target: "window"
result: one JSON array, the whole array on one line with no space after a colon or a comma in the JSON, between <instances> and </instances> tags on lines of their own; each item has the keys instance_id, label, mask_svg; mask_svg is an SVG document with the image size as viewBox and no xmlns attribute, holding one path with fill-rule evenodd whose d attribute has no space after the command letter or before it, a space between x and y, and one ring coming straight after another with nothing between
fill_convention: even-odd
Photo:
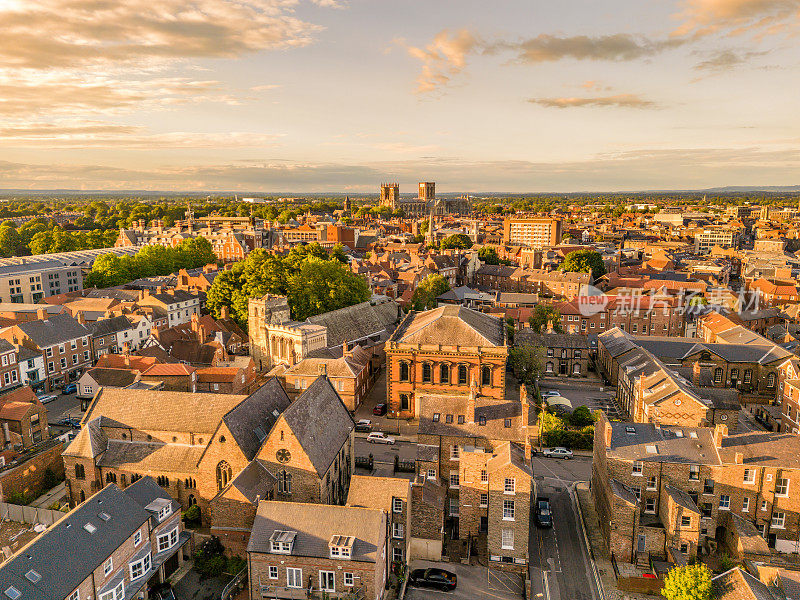
<instances>
[{"instance_id":1,"label":"window","mask_svg":"<svg viewBox=\"0 0 800 600\"><path fill-rule=\"evenodd\" d=\"M502 529L501 536L501 548L513 550L514 546L514 531L511 529Z\"/></svg>"},{"instance_id":2,"label":"window","mask_svg":"<svg viewBox=\"0 0 800 600\"><path fill-rule=\"evenodd\" d=\"M54 362L50 361L49 363L48 361L48 372L53 373L55 370Z\"/></svg>"},{"instance_id":3,"label":"window","mask_svg":"<svg viewBox=\"0 0 800 600\"><path fill-rule=\"evenodd\" d=\"M742 512L749 512L750 498L748 497L744 497L743 499Z\"/></svg>"},{"instance_id":4,"label":"window","mask_svg":"<svg viewBox=\"0 0 800 600\"><path fill-rule=\"evenodd\" d=\"M51 358L53 355L53 349L52 347L48 347L45 352L47 358Z\"/></svg>"},{"instance_id":5,"label":"window","mask_svg":"<svg viewBox=\"0 0 800 600\"><path fill-rule=\"evenodd\" d=\"M450 487L457 488L459 487L460 480L458 471L452 471L451 470L449 479L450 481Z\"/></svg>"},{"instance_id":6,"label":"window","mask_svg":"<svg viewBox=\"0 0 800 600\"><path fill-rule=\"evenodd\" d=\"M752 370L747 368L744 372L744 377L743 381L746 385L747 384L751 383L752 379Z\"/></svg>"},{"instance_id":7,"label":"window","mask_svg":"<svg viewBox=\"0 0 800 600\"><path fill-rule=\"evenodd\" d=\"M688 553L688 545L687 543L683 543L680 545L680 549L681 553L685 554Z\"/></svg>"},{"instance_id":8,"label":"window","mask_svg":"<svg viewBox=\"0 0 800 600\"><path fill-rule=\"evenodd\" d=\"M140 530L135 533L134 538L134 546L138 546L141 542L141 539L142 535Z\"/></svg>"},{"instance_id":9,"label":"window","mask_svg":"<svg viewBox=\"0 0 800 600\"><path fill-rule=\"evenodd\" d=\"M98 600L123 600L125 595L124 582L125 581L121 581L115 588L105 593L98 595Z\"/></svg>"},{"instance_id":10,"label":"window","mask_svg":"<svg viewBox=\"0 0 800 600\"><path fill-rule=\"evenodd\" d=\"M70 345L71 349L73 349L73 350L77 348L77 340L71 340Z\"/></svg>"},{"instance_id":11,"label":"window","mask_svg":"<svg viewBox=\"0 0 800 600\"><path fill-rule=\"evenodd\" d=\"M400 378L399 376L400 381L409 381L409 364L405 362L401 362L400 365Z\"/></svg>"},{"instance_id":12,"label":"window","mask_svg":"<svg viewBox=\"0 0 800 600\"><path fill-rule=\"evenodd\" d=\"M507 428L511 428L512 424L512 419L508 418L504 419L504 427Z\"/></svg>"},{"instance_id":13,"label":"window","mask_svg":"<svg viewBox=\"0 0 800 600\"><path fill-rule=\"evenodd\" d=\"M655 476L651 476L648 478L647 485L647 489L649 490L653 490L657 489L657 481Z\"/></svg>"},{"instance_id":14,"label":"window","mask_svg":"<svg viewBox=\"0 0 800 600\"><path fill-rule=\"evenodd\" d=\"M772 516L772 527L777 528L784 528L785 524L785 512L774 512Z\"/></svg>"},{"instance_id":15,"label":"window","mask_svg":"<svg viewBox=\"0 0 800 600\"><path fill-rule=\"evenodd\" d=\"M348 572L344 572L346 573L343 573L343 581L344 585L348 587L352 587L354 584L354 578L353 573Z\"/></svg>"},{"instance_id":16,"label":"window","mask_svg":"<svg viewBox=\"0 0 800 600\"><path fill-rule=\"evenodd\" d=\"M440 364L440 383L449 383L450 376L449 365L447 364Z\"/></svg>"},{"instance_id":17,"label":"window","mask_svg":"<svg viewBox=\"0 0 800 600\"><path fill-rule=\"evenodd\" d=\"M687 527L691 526L691 517L687 516L682 516L681 519L681 526L683 527Z\"/></svg>"},{"instance_id":18,"label":"window","mask_svg":"<svg viewBox=\"0 0 800 600\"><path fill-rule=\"evenodd\" d=\"M776 381L776 374L774 373L769 373L767 377L766 383L766 387L771 388L775 387Z\"/></svg>"},{"instance_id":19,"label":"window","mask_svg":"<svg viewBox=\"0 0 800 600\"><path fill-rule=\"evenodd\" d=\"M755 469L744 469L743 483L748 484L755 484Z\"/></svg>"},{"instance_id":20,"label":"window","mask_svg":"<svg viewBox=\"0 0 800 600\"><path fill-rule=\"evenodd\" d=\"M514 500L503 500L503 520L514 520L515 516L515 504Z\"/></svg>"},{"instance_id":21,"label":"window","mask_svg":"<svg viewBox=\"0 0 800 600\"><path fill-rule=\"evenodd\" d=\"M439 422L440 420L440 413L434 413L432 419L433 422Z\"/></svg>"},{"instance_id":22,"label":"window","mask_svg":"<svg viewBox=\"0 0 800 600\"><path fill-rule=\"evenodd\" d=\"M729 510L730 508L730 497L729 495L721 494L719 502L719 506L720 510Z\"/></svg>"},{"instance_id":23,"label":"window","mask_svg":"<svg viewBox=\"0 0 800 600\"><path fill-rule=\"evenodd\" d=\"M393 512L396 513L402 513L403 506L403 502L401 498L393 498Z\"/></svg>"},{"instance_id":24,"label":"window","mask_svg":"<svg viewBox=\"0 0 800 600\"><path fill-rule=\"evenodd\" d=\"M690 465L689 470L689 480L695 480L695 481L699 480L699 465Z\"/></svg>"},{"instance_id":25,"label":"window","mask_svg":"<svg viewBox=\"0 0 800 600\"><path fill-rule=\"evenodd\" d=\"M781 497L787 497L788 495L789 483L789 479L785 478L778 478L776 484L775 491L775 495Z\"/></svg>"},{"instance_id":26,"label":"window","mask_svg":"<svg viewBox=\"0 0 800 600\"><path fill-rule=\"evenodd\" d=\"M140 578L150 571L151 567L151 554L148 552L143 558L135 562L129 563L131 581Z\"/></svg>"},{"instance_id":27,"label":"window","mask_svg":"<svg viewBox=\"0 0 800 600\"><path fill-rule=\"evenodd\" d=\"M448 424L452 424L453 422L453 415L451 414L447 414L446 417L446 421L444 421Z\"/></svg>"},{"instance_id":28,"label":"window","mask_svg":"<svg viewBox=\"0 0 800 600\"><path fill-rule=\"evenodd\" d=\"M67 599L68 600L80 600L80 592L79 590L75 590Z\"/></svg>"},{"instance_id":29,"label":"window","mask_svg":"<svg viewBox=\"0 0 800 600\"><path fill-rule=\"evenodd\" d=\"M632 470L632 474L636 476L642 476L643 467L643 463L640 461L634 461L633 464Z\"/></svg>"},{"instance_id":30,"label":"window","mask_svg":"<svg viewBox=\"0 0 800 600\"><path fill-rule=\"evenodd\" d=\"M283 470L278 473L278 492L282 494L292 494L292 474Z\"/></svg>"},{"instance_id":31,"label":"window","mask_svg":"<svg viewBox=\"0 0 800 600\"><path fill-rule=\"evenodd\" d=\"M488 481L488 474L486 470L481 470L481 482L483 483L487 483Z\"/></svg>"},{"instance_id":32,"label":"window","mask_svg":"<svg viewBox=\"0 0 800 600\"><path fill-rule=\"evenodd\" d=\"M335 591L335 572L331 571L323 571L319 571L319 576L320 588L322 591L333 592Z\"/></svg>"},{"instance_id":33,"label":"window","mask_svg":"<svg viewBox=\"0 0 800 600\"><path fill-rule=\"evenodd\" d=\"M546 352L547 357L552 357L554 356L554 352L553 348L547 348L547 354Z\"/></svg>"},{"instance_id":34,"label":"window","mask_svg":"<svg viewBox=\"0 0 800 600\"><path fill-rule=\"evenodd\" d=\"M396 539L402 539L404 536L404 527L402 523L392 523L392 537Z\"/></svg>"},{"instance_id":35,"label":"window","mask_svg":"<svg viewBox=\"0 0 800 600\"><path fill-rule=\"evenodd\" d=\"M216 471L218 492L222 490L228 485L232 478L232 470L229 464L225 461L221 461L217 466Z\"/></svg>"},{"instance_id":36,"label":"window","mask_svg":"<svg viewBox=\"0 0 800 600\"><path fill-rule=\"evenodd\" d=\"M302 577L302 569L298 568L287 568L287 587L292 588L303 588Z\"/></svg>"},{"instance_id":37,"label":"window","mask_svg":"<svg viewBox=\"0 0 800 600\"><path fill-rule=\"evenodd\" d=\"M451 445L450 450L450 454L451 460L457 461L460 457L460 450L458 445Z\"/></svg>"},{"instance_id":38,"label":"window","mask_svg":"<svg viewBox=\"0 0 800 600\"><path fill-rule=\"evenodd\" d=\"M457 498L449 498L449 515L452 517L459 517L459 503Z\"/></svg>"},{"instance_id":39,"label":"window","mask_svg":"<svg viewBox=\"0 0 800 600\"><path fill-rule=\"evenodd\" d=\"M767 511L768 508L768 504L766 500L762 500L761 503L761 511Z\"/></svg>"},{"instance_id":40,"label":"window","mask_svg":"<svg viewBox=\"0 0 800 600\"><path fill-rule=\"evenodd\" d=\"M655 513L655 499L651 498L647 498L649 499L646 499L645 508L645 512L648 513Z\"/></svg>"},{"instance_id":41,"label":"window","mask_svg":"<svg viewBox=\"0 0 800 600\"><path fill-rule=\"evenodd\" d=\"M109 557L107 561L104 563L103 568L104 576L108 576L113 570L113 557Z\"/></svg>"},{"instance_id":42,"label":"window","mask_svg":"<svg viewBox=\"0 0 800 600\"><path fill-rule=\"evenodd\" d=\"M458 415L458 420L457 418L458 424L464 424L465 422L465 416L463 415Z\"/></svg>"},{"instance_id":43,"label":"window","mask_svg":"<svg viewBox=\"0 0 800 600\"><path fill-rule=\"evenodd\" d=\"M178 529L177 527L165 534L157 536L157 549L158 553L168 550L176 544L178 540Z\"/></svg>"},{"instance_id":44,"label":"window","mask_svg":"<svg viewBox=\"0 0 800 600\"><path fill-rule=\"evenodd\" d=\"M641 501L641 495L642 491L641 486L636 486L632 488L637 500Z\"/></svg>"},{"instance_id":45,"label":"window","mask_svg":"<svg viewBox=\"0 0 800 600\"><path fill-rule=\"evenodd\" d=\"M481 493L480 496L480 508L484 508L488 507L488 493Z\"/></svg>"},{"instance_id":46,"label":"window","mask_svg":"<svg viewBox=\"0 0 800 600\"><path fill-rule=\"evenodd\" d=\"M428 469L427 472L427 478L432 480L436 478L436 473L435 469Z\"/></svg>"},{"instance_id":47,"label":"window","mask_svg":"<svg viewBox=\"0 0 800 600\"><path fill-rule=\"evenodd\" d=\"M515 494L515 478L505 478L504 485L504 494Z\"/></svg>"},{"instance_id":48,"label":"window","mask_svg":"<svg viewBox=\"0 0 800 600\"><path fill-rule=\"evenodd\" d=\"M158 517L159 522L163 521L164 519L172 513L172 508L171 504L169 504L161 509L159 512Z\"/></svg>"},{"instance_id":49,"label":"window","mask_svg":"<svg viewBox=\"0 0 800 600\"><path fill-rule=\"evenodd\" d=\"M67 366L67 360L65 357L61 357L60 360L60 364L62 369L65 369Z\"/></svg>"},{"instance_id":50,"label":"window","mask_svg":"<svg viewBox=\"0 0 800 600\"><path fill-rule=\"evenodd\" d=\"M466 365L458 365L458 385L466 385L468 382L468 370Z\"/></svg>"},{"instance_id":51,"label":"window","mask_svg":"<svg viewBox=\"0 0 800 600\"><path fill-rule=\"evenodd\" d=\"M492 371L490 366L483 366L481 372L482 373L481 378L481 385L486 386L490 386L492 381Z\"/></svg>"},{"instance_id":52,"label":"window","mask_svg":"<svg viewBox=\"0 0 800 600\"><path fill-rule=\"evenodd\" d=\"M724 373L722 368L720 367L719 367L714 370L714 383L722 383Z\"/></svg>"},{"instance_id":53,"label":"window","mask_svg":"<svg viewBox=\"0 0 800 600\"><path fill-rule=\"evenodd\" d=\"M706 479L704 480L704 484L703 493L706 494L713 494L714 492L714 481L711 479Z\"/></svg>"},{"instance_id":54,"label":"window","mask_svg":"<svg viewBox=\"0 0 800 600\"><path fill-rule=\"evenodd\" d=\"M270 565L269 568L269 579L275 580L278 579L278 568L279 567Z\"/></svg>"},{"instance_id":55,"label":"window","mask_svg":"<svg viewBox=\"0 0 800 600\"><path fill-rule=\"evenodd\" d=\"M85 352L84 350L83 356L84 360L89 360L89 352L87 349Z\"/></svg>"},{"instance_id":56,"label":"window","mask_svg":"<svg viewBox=\"0 0 800 600\"><path fill-rule=\"evenodd\" d=\"M478 418L478 422L479 426L485 426L486 424L486 416L484 415L480 415Z\"/></svg>"},{"instance_id":57,"label":"window","mask_svg":"<svg viewBox=\"0 0 800 600\"><path fill-rule=\"evenodd\" d=\"M423 363L422 368L422 379L423 383L428 383L432 382L432 368L430 363Z\"/></svg>"}]
</instances>

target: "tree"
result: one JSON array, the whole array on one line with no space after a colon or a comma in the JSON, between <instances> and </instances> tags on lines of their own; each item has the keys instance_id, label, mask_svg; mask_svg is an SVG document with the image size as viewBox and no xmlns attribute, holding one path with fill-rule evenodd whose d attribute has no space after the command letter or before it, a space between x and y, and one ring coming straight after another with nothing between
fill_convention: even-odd
<instances>
[{"instance_id":1,"label":"tree","mask_svg":"<svg viewBox=\"0 0 800 600\"><path fill-rule=\"evenodd\" d=\"M337 260L321 260L317 258L310 258L303 262L298 273L288 278L288 298L293 318L301 322L309 317L366 301L370 296L370 290L364 278L349 271Z\"/></svg>"},{"instance_id":2,"label":"tree","mask_svg":"<svg viewBox=\"0 0 800 600\"><path fill-rule=\"evenodd\" d=\"M592 250L585 249L573 251L567 254L559 269L565 272L590 272L595 279L606 274L606 269L601 256L598 252Z\"/></svg>"},{"instance_id":3,"label":"tree","mask_svg":"<svg viewBox=\"0 0 800 600\"><path fill-rule=\"evenodd\" d=\"M216 264L217 257L210 242L205 238L201 236L183 240L176 248L177 254L175 261L175 268L183 268L190 269L200 267L209 264Z\"/></svg>"},{"instance_id":4,"label":"tree","mask_svg":"<svg viewBox=\"0 0 800 600\"><path fill-rule=\"evenodd\" d=\"M500 260L498 255L496 251L493 247L489 246L483 246L478 252L478 256L480 260L486 264L491 265L496 265L500 264Z\"/></svg>"},{"instance_id":5,"label":"tree","mask_svg":"<svg viewBox=\"0 0 800 600\"><path fill-rule=\"evenodd\" d=\"M570 425L577 428L584 427L594 424L594 417L588 407L584 406L578 406L569 417Z\"/></svg>"},{"instance_id":6,"label":"tree","mask_svg":"<svg viewBox=\"0 0 800 600\"><path fill-rule=\"evenodd\" d=\"M512 348L509 352L509 364L518 380L523 383L528 384L533 384L539 377L543 370L544 347L539 346L525 345Z\"/></svg>"},{"instance_id":7,"label":"tree","mask_svg":"<svg viewBox=\"0 0 800 600\"><path fill-rule=\"evenodd\" d=\"M545 330L548 323L552 322L555 333L563 333L563 329L561 325L561 316L558 310L552 306L539 304L535 307L533 313L528 320L531 327L536 333L541 333Z\"/></svg>"},{"instance_id":8,"label":"tree","mask_svg":"<svg viewBox=\"0 0 800 600\"><path fill-rule=\"evenodd\" d=\"M674 568L667 573L661 593L668 600L710 600L712 591L711 574L707 567L703 564L697 564Z\"/></svg>"},{"instance_id":9,"label":"tree","mask_svg":"<svg viewBox=\"0 0 800 600\"><path fill-rule=\"evenodd\" d=\"M472 240L465 234L454 234L443 239L440 245L441 250L454 248L463 249L471 248L473 244Z\"/></svg>"},{"instance_id":10,"label":"tree","mask_svg":"<svg viewBox=\"0 0 800 600\"><path fill-rule=\"evenodd\" d=\"M5 257L10 257L16 255L21 242L20 237L13 225L9 226L10 225L3 224L0 228L0 254Z\"/></svg>"},{"instance_id":11,"label":"tree","mask_svg":"<svg viewBox=\"0 0 800 600\"><path fill-rule=\"evenodd\" d=\"M419 311L429 309L436 308L437 304L436 298L450 290L450 286L446 279L441 275L437 274L429 274L420 283L415 290L412 296L412 302L414 309Z\"/></svg>"}]
</instances>

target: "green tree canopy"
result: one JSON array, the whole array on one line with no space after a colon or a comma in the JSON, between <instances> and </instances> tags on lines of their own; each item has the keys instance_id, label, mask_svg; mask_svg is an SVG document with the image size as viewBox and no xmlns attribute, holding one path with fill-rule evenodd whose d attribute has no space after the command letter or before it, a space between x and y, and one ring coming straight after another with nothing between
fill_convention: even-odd
<instances>
[{"instance_id":1,"label":"green tree canopy","mask_svg":"<svg viewBox=\"0 0 800 600\"><path fill-rule=\"evenodd\" d=\"M366 301L370 296L369 287L363 278L349 271L336 259L324 260L313 257L302 262L299 272L288 278L288 300L293 317L297 320L304 320L308 317Z\"/></svg>"},{"instance_id":2,"label":"green tree canopy","mask_svg":"<svg viewBox=\"0 0 800 600\"><path fill-rule=\"evenodd\" d=\"M496 265L500 264L500 260L498 255L496 251L493 247L489 246L483 246L478 252L478 256L480 260L486 264L491 265Z\"/></svg>"},{"instance_id":3,"label":"green tree canopy","mask_svg":"<svg viewBox=\"0 0 800 600\"><path fill-rule=\"evenodd\" d=\"M668 600L711 600L712 585L710 572L704 564L697 564L674 568L668 572L664 580L664 586L661 593Z\"/></svg>"},{"instance_id":4,"label":"green tree canopy","mask_svg":"<svg viewBox=\"0 0 800 600\"><path fill-rule=\"evenodd\" d=\"M554 331L558 333L563 333L561 322L561 316L558 310L554 306L540 304L535 307L533 312L528 320L531 327L535 332L540 333L546 331L548 323L552 321Z\"/></svg>"},{"instance_id":5,"label":"green tree canopy","mask_svg":"<svg viewBox=\"0 0 800 600\"><path fill-rule=\"evenodd\" d=\"M515 375L519 381L528 384L533 384L539 377L543 370L544 347L538 346L526 345L512 348L509 352L509 363Z\"/></svg>"},{"instance_id":6,"label":"green tree canopy","mask_svg":"<svg viewBox=\"0 0 800 600\"><path fill-rule=\"evenodd\" d=\"M436 308L437 304L436 298L450 290L450 286L448 282L442 275L436 274L428 274L414 291L412 298L412 302L414 309L419 311L429 309Z\"/></svg>"},{"instance_id":7,"label":"green tree canopy","mask_svg":"<svg viewBox=\"0 0 800 600\"><path fill-rule=\"evenodd\" d=\"M559 269L565 272L590 272L595 279L606 274L606 269L601 256L598 252L586 249L569 252L565 258Z\"/></svg>"},{"instance_id":8,"label":"green tree canopy","mask_svg":"<svg viewBox=\"0 0 800 600\"><path fill-rule=\"evenodd\" d=\"M453 248L464 249L471 248L473 244L472 240L465 234L455 234L445 238L441 241L440 248L444 250Z\"/></svg>"}]
</instances>

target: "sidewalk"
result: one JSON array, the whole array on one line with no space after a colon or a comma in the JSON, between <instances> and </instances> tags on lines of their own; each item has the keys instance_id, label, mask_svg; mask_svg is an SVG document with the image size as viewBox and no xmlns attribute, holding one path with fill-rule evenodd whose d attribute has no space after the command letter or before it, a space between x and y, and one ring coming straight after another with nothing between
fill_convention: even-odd
<instances>
[{"instance_id":1,"label":"sidewalk","mask_svg":"<svg viewBox=\"0 0 800 600\"><path fill-rule=\"evenodd\" d=\"M602 594L605 600L651 600L655 596L650 596L619 591L616 586L616 578L610 558L606 550L596 511L592 501L588 482L578 482L575 487L587 534L590 542L592 554L603 589ZM621 575L634 575L639 574L633 565L624 563L617 563Z\"/></svg>"}]
</instances>

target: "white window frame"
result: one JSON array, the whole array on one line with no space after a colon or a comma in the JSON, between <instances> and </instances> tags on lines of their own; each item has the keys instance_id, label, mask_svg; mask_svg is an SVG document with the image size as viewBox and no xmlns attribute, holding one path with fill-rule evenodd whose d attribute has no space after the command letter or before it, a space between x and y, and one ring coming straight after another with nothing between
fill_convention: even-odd
<instances>
[{"instance_id":1,"label":"white window frame","mask_svg":"<svg viewBox=\"0 0 800 600\"><path fill-rule=\"evenodd\" d=\"M399 498L395 497L392 501L392 509L394 513L402 513L403 507L403 503L402 498Z\"/></svg>"},{"instance_id":2,"label":"white window frame","mask_svg":"<svg viewBox=\"0 0 800 600\"><path fill-rule=\"evenodd\" d=\"M481 492L483 493L480 493L479 502L479 507L482 508L487 508L488 506L488 500L489 494L485 492Z\"/></svg>"},{"instance_id":3,"label":"white window frame","mask_svg":"<svg viewBox=\"0 0 800 600\"><path fill-rule=\"evenodd\" d=\"M142 535L141 530L139 530L135 532L134 537L134 546L137 547L141 542Z\"/></svg>"},{"instance_id":4,"label":"white window frame","mask_svg":"<svg viewBox=\"0 0 800 600\"><path fill-rule=\"evenodd\" d=\"M742 512L749 512L750 502L750 498L748 497L744 497L743 499L743 503Z\"/></svg>"},{"instance_id":5,"label":"white window frame","mask_svg":"<svg viewBox=\"0 0 800 600\"><path fill-rule=\"evenodd\" d=\"M501 529L501 549L514 550L514 529Z\"/></svg>"},{"instance_id":6,"label":"white window frame","mask_svg":"<svg viewBox=\"0 0 800 600\"><path fill-rule=\"evenodd\" d=\"M104 562L103 567L103 572L106 577L113 571L113 557L110 557Z\"/></svg>"},{"instance_id":7,"label":"white window frame","mask_svg":"<svg viewBox=\"0 0 800 600\"><path fill-rule=\"evenodd\" d=\"M277 580L279 576L279 574L278 576L279 570L277 565L269 565L268 570L268 576L270 580Z\"/></svg>"},{"instance_id":8,"label":"white window frame","mask_svg":"<svg viewBox=\"0 0 800 600\"><path fill-rule=\"evenodd\" d=\"M149 573L152 568L152 559L151 554L149 551L144 557L134 562L129 563L130 580L133 581L142 577ZM137 567L142 569L141 571L137 576L134 571Z\"/></svg>"},{"instance_id":9,"label":"white window frame","mask_svg":"<svg viewBox=\"0 0 800 600\"><path fill-rule=\"evenodd\" d=\"M778 529L785 529L785 523L786 513L782 511L773 512L772 517L770 523L770 527ZM780 515L780 517L777 516Z\"/></svg>"},{"instance_id":10,"label":"white window frame","mask_svg":"<svg viewBox=\"0 0 800 600\"><path fill-rule=\"evenodd\" d=\"M641 461L634 461L632 467L632 475L635 476L643 476L643 462Z\"/></svg>"},{"instance_id":11,"label":"white window frame","mask_svg":"<svg viewBox=\"0 0 800 600\"><path fill-rule=\"evenodd\" d=\"M449 475L449 479L450 487L454 489L460 489L460 476L459 471L455 470L451 470Z\"/></svg>"},{"instance_id":12,"label":"white window frame","mask_svg":"<svg viewBox=\"0 0 800 600\"><path fill-rule=\"evenodd\" d=\"M743 484L755 484L755 469L745 469L743 476Z\"/></svg>"},{"instance_id":13,"label":"white window frame","mask_svg":"<svg viewBox=\"0 0 800 600\"><path fill-rule=\"evenodd\" d=\"M303 581L302 568L290 567L286 567L287 585L288 588L301 589L303 588Z\"/></svg>"},{"instance_id":14,"label":"white window frame","mask_svg":"<svg viewBox=\"0 0 800 600\"><path fill-rule=\"evenodd\" d=\"M321 570L319 572L319 582L320 590L324 592L335 592L335 571ZM330 575L332 586L328 587L322 583L324 578L326 584L328 583L327 576Z\"/></svg>"},{"instance_id":15,"label":"white window frame","mask_svg":"<svg viewBox=\"0 0 800 600\"><path fill-rule=\"evenodd\" d=\"M435 480L436 478L436 470L434 469L428 469L426 475L428 480Z\"/></svg>"},{"instance_id":16,"label":"white window frame","mask_svg":"<svg viewBox=\"0 0 800 600\"><path fill-rule=\"evenodd\" d=\"M460 450L458 445L451 445L450 450L450 456L452 461L456 461L460 460Z\"/></svg>"},{"instance_id":17,"label":"white window frame","mask_svg":"<svg viewBox=\"0 0 800 600\"><path fill-rule=\"evenodd\" d=\"M158 518L158 522L163 522L166 518L172 514L172 507L171 503L164 507L159 511Z\"/></svg>"},{"instance_id":18,"label":"white window frame","mask_svg":"<svg viewBox=\"0 0 800 600\"><path fill-rule=\"evenodd\" d=\"M655 499L653 498L647 498L645 501L645 513L650 514L654 514L655 512ZM648 509L648 508L652 504L652 508Z\"/></svg>"},{"instance_id":19,"label":"white window frame","mask_svg":"<svg viewBox=\"0 0 800 600\"><path fill-rule=\"evenodd\" d=\"M124 600L125 594L125 584L124 579L113 589L105 593L98 595L98 600Z\"/></svg>"},{"instance_id":20,"label":"white window frame","mask_svg":"<svg viewBox=\"0 0 800 600\"><path fill-rule=\"evenodd\" d=\"M402 523L392 522L392 535L393 539L404 539L404 527Z\"/></svg>"},{"instance_id":21,"label":"white window frame","mask_svg":"<svg viewBox=\"0 0 800 600\"><path fill-rule=\"evenodd\" d=\"M730 495L722 494L719 499L719 510L730 510Z\"/></svg>"},{"instance_id":22,"label":"white window frame","mask_svg":"<svg viewBox=\"0 0 800 600\"><path fill-rule=\"evenodd\" d=\"M353 587L354 583L354 574L351 572L344 572L343 575L343 585L347 587Z\"/></svg>"},{"instance_id":23,"label":"white window frame","mask_svg":"<svg viewBox=\"0 0 800 600\"><path fill-rule=\"evenodd\" d=\"M775 497L788 497L789 486L790 484L790 479L781 477L776 479L775 492ZM785 491L779 492L778 490L782 489Z\"/></svg>"},{"instance_id":24,"label":"white window frame","mask_svg":"<svg viewBox=\"0 0 800 600\"><path fill-rule=\"evenodd\" d=\"M502 516L503 521L515 521L515 500L504 500L503 501Z\"/></svg>"},{"instance_id":25,"label":"white window frame","mask_svg":"<svg viewBox=\"0 0 800 600\"><path fill-rule=\"evenodd\" d=\"M481 470L481 483L488 483L488 472L485 470Z\"/></svg>"},{"instance_id":26,"label":"white window frame","mask_svg":"<svg viewBox=\"0 0 800 600\"><path fill-rule=\"evenodd\" d=\"M80 600L80 590L76 590L66 599L69 600Z\"/></svg>"},{"instance_id":27,"label":"white window frame","mask_svg":"<svg viewBox=\"0 0 800 600\"><path fill-rule=\"evenodd\" d=\"M157 553L165 552L173 547L177 543L178 539L178 526L166 533L162 534L157 537ZM162 541L165 537L167 545L164 547L162 547Z\"/></svg>"},{"instance_id":28,"label":"white window frame","mask_svg":"<svg viewBox=\"0 0 800 600\"><path fill-rule=\"evenodd\" d=\"M504 483L504 494L511 495L515 495L516 491L516 487L515 485L516 481L515 478L505 478Z\"/></svg>"}]
</instances>

